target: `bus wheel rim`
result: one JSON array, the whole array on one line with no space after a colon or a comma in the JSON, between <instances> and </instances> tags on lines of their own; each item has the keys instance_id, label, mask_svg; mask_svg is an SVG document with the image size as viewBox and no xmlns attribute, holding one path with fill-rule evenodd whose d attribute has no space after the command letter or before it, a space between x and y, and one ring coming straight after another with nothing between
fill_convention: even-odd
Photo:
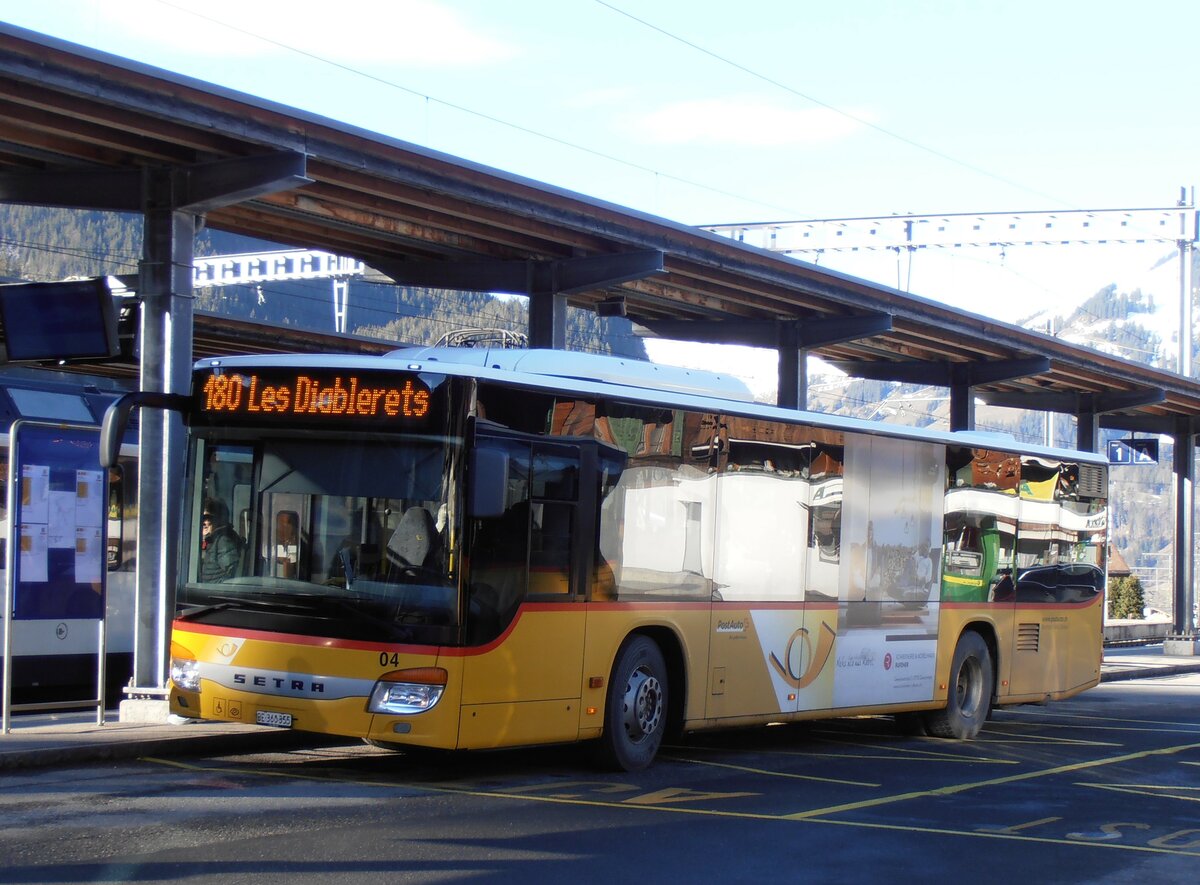
<instances>
[{"instance_id":1,"label":"bus wheel rim","mask_svg":"<svg viewBox=\"0 0 1200 885\"><path fill-rule=\"evenodd\" d=\"M660 682L654 675L639 668L632 673L627 683L623 703L623 723L626 734L634 742L639 742L656 731L662 716L662 694Z\"/></svg>"}]
</instances>

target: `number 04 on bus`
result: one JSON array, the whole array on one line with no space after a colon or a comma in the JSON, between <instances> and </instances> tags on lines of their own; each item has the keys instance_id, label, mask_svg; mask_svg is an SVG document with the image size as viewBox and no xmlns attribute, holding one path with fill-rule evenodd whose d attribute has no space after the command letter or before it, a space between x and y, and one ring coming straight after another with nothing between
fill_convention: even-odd
<instances>
[{"instance_id":1,"label":"number 04 on bus","mask_svg":"<svg viewBox=\"0 0 1200 885\"><path fill-rule=\"evenodd\" d=\"M241 357L201 362L195 369L170 691L173 713L359 737L379 746L467 750L578 741L592 742L605 764L632 771L650 764L666 734L846 715L891 714L936 736L972 739L994 706L1067 698L1099 682L1105 566L1107 467L1095 454L1023 446L997 435L924 431L759 405L731 378L589 355L544 351L402 350L387 357Z\"/></svg>"}]
</instances>

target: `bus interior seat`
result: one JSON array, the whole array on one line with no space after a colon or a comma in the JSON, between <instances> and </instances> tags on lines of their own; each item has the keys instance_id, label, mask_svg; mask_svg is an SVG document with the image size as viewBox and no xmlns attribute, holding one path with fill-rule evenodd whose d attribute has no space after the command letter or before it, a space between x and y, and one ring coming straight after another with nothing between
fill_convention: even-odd
<instances>
[{"instance_id":1,"label":"bus interior seat","mask_svg":"<svg viewBox=\"0 0 1200 885\"><path fill-rule=\"evenodd\" d=\"M402 515L387 544L388 559L393 564L402 568L418 568L427 567L432 557L437 551L439 537L434 519L427 508L420 506L414 506L407 509Z\"/></svg>"}]
</instances>

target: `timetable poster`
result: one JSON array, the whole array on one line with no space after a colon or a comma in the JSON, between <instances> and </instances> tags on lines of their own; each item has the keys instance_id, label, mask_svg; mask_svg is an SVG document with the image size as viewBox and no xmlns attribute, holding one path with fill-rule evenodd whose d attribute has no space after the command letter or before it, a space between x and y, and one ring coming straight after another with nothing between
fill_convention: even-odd
<instances>
[{"instance_id":1,"label":"timetable poster","mask_svg":"<svg viewBox=\"0 0 1200 885\"><path fill-rule=\"evenodd\" d=\"M13 521L17 537L8 539L15 546L13 592L13 617L19 619L100 619L104 616L106 561L105 503L107 498L107 472L99 465L99 436L98 429L19 422L14 427L15 446L12 469L20 484Z\"/></svg>"}]
</instances>

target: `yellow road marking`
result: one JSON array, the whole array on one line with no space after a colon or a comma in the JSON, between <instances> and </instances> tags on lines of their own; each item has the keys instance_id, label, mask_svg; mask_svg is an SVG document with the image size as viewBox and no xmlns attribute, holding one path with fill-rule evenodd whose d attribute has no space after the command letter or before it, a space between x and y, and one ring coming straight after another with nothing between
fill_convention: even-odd
<instances>
[{"instance_id":1,"label":"yellow road marking","mask_svg":"<svg viewBox=\"0 0 1200 885\"><path fill-rule=\"evenodd\" d=\"M739 771L776 778L803 780L834 784L875 788L880 788L882 784L797 774L704 760L672 755L667 757L674 760L692 764Z\"/></svg>"},{"instance_id":2,"label":"yellow road marking","mask_svg":"<svg viewBox=\"0 0 1200 885\"><path fill-rule=\"evenodd\" d=\"M343 778L239 768L209 767L153 757L142 757L141 761L192 771L207 773L216 772L249 776L278 777L332 784L345 784L393 789L406 789L418 792L467 796L479 798L495 798L612 809L636 809L684 814L778 821L781 817L773 814L688 808L677 805L653 805L639 804L628 799L616 801L578 798L528 792L541 786L553 790L561 789L562 784L552 783L508 790L486 790L442 784L397 783L353 778ZM606 792L617 792L616 785L612 785Z\"/></svg>"},{"instance_id":3,"label":"yellow road marking","mask_svg":"<svg viewBox=\"0 0 1200 885\"><path fill-rule=\"evenodd\" d=\"M1108 842L1084 842L1062 838L1029 836L1019 833L957 830L944 828L857 821L847 821L798 815L784 815L682 807L678 805L661 806L632 804L627 801L606 801L564 798L433 785L382 783L351 778L341 778L224 767L209 767L152 757L142 757L142 761L192 771L279 777L326 783L340 783L442 794L464 795L479 798L497 798L610 809L625 809L672 814L685 814L743 820L784 821L885 831L972 837L1068 846L1097 848L1178 856L1200 856L1200 850L1194 851L1147 845L1133 845ZM1138 757L1173 753L1195 748L1200 745L1188 745L1063 767L1064 770L1116 763ZM1053 769L1031 775L1055 773ZM965 785L966 789L985 785ZM998 782L1020 779L1008 778Z\"/></svg>"},{"instance_id":4,"label":"yellow road marking","mask_svg":"<svg viewBox=\"0 0 1200 885\"><path fill-rule=\"evenodd\" d=\"M976 828L976 832L999 834L1012 834L1027 829L1062 820L1062 817L1054 816L1007 827L982 827Z\"/></svg>"},{"instance_id":5,"label":"yellow road marking","mask_svg":"<svg viewBox=\"0 0 1200 885\"><path fill-rule=\"evenodd\" d=\"M1142 785L1101 784L1080 783L1076 785L1117 792L1160 798L1169 798L1183 801L1200 802L1200 787L1188 787L1146 784ZM1193 795L1176 795L1177 792L1191 793Z\"/></svg>"},{"instance_id":6,"label":"yellow road marking","mask_svg":"<svg viewBox=\"0 0 1200 885\"><path fill-rule=\"evenodd\" d=\"M919 756L941 761L993 764L1017 764L1013 761L976 755L967 755L963 753L921 749L916 747L898 746L893 748L894 753L877 756L871 756L865 758L906 758L910 756ZM870 749L878 749L877 745L859 741L836 741L837 745L864 747ZM992 742L988 741L977 741L972 744L960 744L964 749ZM946 741L935 738L916 738L919 740L939 743L944 745ZM842 758L861 758L856 755L842 754L828 754ZM826 743L836 743L831 739L822 739ZM799 755L817 755L795 751Z\"/></svg>"},{"instance_id":7,"label":"yellow road marking","mask_svg":"<svg viewBox=\"0 0 1200 885\"><path fill-rule=\"evenodd\" d=\"M1200 857L1200 851L1107 842L1092 842L1073 840L1065 838L1032 836L1018 833L958 830L943 828L856 821L846 821L827 819L805 819L803 822L863 829L936 835L964 836L988 839L1000 839L1020 842L1067 846L1078 848L1112 849L1132 852Z\"/></svg>"},{"instance_id":8,"label":"yellow road marking","mask_svg":"<svg viewBox=\"0 0 1200 885\"><path fill-rule=\"evenodd\" d=\"M861 753L825 753L799 750L795 751L776 751L777 755L795 756L818 759L851 760L880 760L900 762L962 763L964 764L1001 765L1019 764L1019 761L976 756L964 756L951 754L939 755L910 754L906 751L898 749L894 752Z\"/></svg>"},{"instance_id":9,"label":"yellow road marking","mask_svg":"<svg viewBox=\"0 0 1200 885\"><path fill-rule=\"evenodd\" d=\"M1188 725L1173 721L1115 718L1089 714L1078 714L1041 710L1019 709L1012 707L997 711L1003 716L1012 716L1022 718L1035 717L1053 719L1062 719L1091 721L1103 724L1088 726L1080 726L1074 723L1069 724L1048 722L1036 723L1050 728L1083 727L1098 730L1131 731L1151 731L1159 733L1165 730L1176 733L1200 733L1200 725ZM1146 728L1125 728L1107 725L1107 723L1125 723L1135 726L1141 725ZM1001 724L1003 720L992 720L990 724ZM1032 723L1021 722L1026 726Z\"/></svg>"},{"instance_id":10,"label":"yellow road marking","mask_svg":"<svg viewBox=\"0 0 1200 885\"><path fill-rule=\"evenodd\" d=\"M981 781L971 782L883 797L795 813L784 816L788 819L802 819L820 817L921 798L949 796L989 786L995 786L1121 763L1161 755L1171 755L1189 750L1200 749L1200 743L1136 752L1119 756L1087 761Z\"/></svg>"},{"instance_id":11,"label":"yellow road marking","mask_svg":"<svg viewBox=\"0 0 1200 885\"><path fill-rule=\"evenodd\" d=\"M964 755L960 753L930 750L899 746L889 747L866 743L844 742L822 739L823 743L833 743L846 746L858 746L879 751L874 753L829 753L817 752L807 749L783 749L773 748L754 751L776 756L849 760L884 760L953 762L969 764L1002 765L1020 764L1017 760L1002 759L976 755ZM664 749L676 752L729 752L730 748L726 746L703 747L698 746L673 745ZM927 739L943 743L939 739Z\"/></svg>"},{"instance_id":12,"label":"yellow road marking","mask_svg":"<svg viewBox=\"0 0 1200 885\"><path fill-rule=\"evenodd\" d=\"M762 795L754 792L708 792L696 791L684 788L665 788L654 792L629 798L626 803L636 805L664 805L683 802L691 802L709 799L722 799L743 798Z\"/></svg>"},{"instance_id":13,"label":"yellow road marking","mask_svg":"<svg viewBox=\"0 0 1200 885\"><path fill-rule=\"evenodd\" d=\"M1040 713L1025 711L1005 710L1000 718L989 720L986 729L991 730L1015 727L1030 729L1037 728L1051 730L1134 732L1195 734L1200 733L1200 726L1181 725L1177 722L1162 722L1147 720L1110 719L1106 717ZM1042 721L1031 721L1028 717L1065 718L1070 722ZM1042 740L1044 736L1030 733L1028 740ZM1124 726L1112 724L1121 722L1130 723ZM1058 738L1065 741L1070 739Z\"/></svg>"},{"instance_id":14,"label":"yellow road marking","mask_svg":"<svg viewBox=\"0 0 1200 885\"><path fill-rule=\"evenodd\" d=\"M550 785L542 783L502 789L507 794L518 794L543 790L549 786L556 792L545 795L551 795L557 798L568 799L579 798L582 794L578 792L571 792L570 788L582 787L594 793L634 793L639 792L637 787L627 784L614 784L601 781L567 781L557 782Z\"/></svg>"},{"instance_id":15,"label":"yellow road marking","mask_svg":"<svg viewBox=\"0 0 1200 885\"><path fill-rule=\"evenodd\" d=\"M989 726L975 742L987 745L1016 746L1033 745L1044 746L1103 747L1118 747L1123 746L1122 742L1088 740L1067 738L1059 736L1035 735L1009 735L1001 737L995 737L996 732ZM1068 726L1060 726L1066 728L1079 729ZM1156 734L1161 732L1155 730Z\"/></svg>"},{"instance_id":16,"label":"yellow road marking","mask_svg":"<svg viewBox=\"0 0 1200 885\"><path fill-rule=\"evenodd\" d=\"M999 744L1017 742L1035 742L1042 744L1052 741L1068 744L1077 744L1085 746L1120 746L1120 743L1073 739L1060 737L1048 738L1043 735L1031 735L1025 739L1010 736L996 737L997 730L1009 725L1026 728L1037 726L1053 729L1065 729L1080 730L1079 727L1053 723L1004 722L1000 720L989 720L981 734L973 743L978 744ZM817 738L840 744L849 743L840 739L842 735L856 736L861 733L851 730L837 730L825 729L822 733L834 735L830 738ZM1170 730L1156 728L1154 729L1112 729L1117 730L1152 731L1157 734ZM1198 730L1180 729L1180 733L1195 734ZM935 741L940 739L928 738L926 740Z\"/></svg>"}]
</instances>

